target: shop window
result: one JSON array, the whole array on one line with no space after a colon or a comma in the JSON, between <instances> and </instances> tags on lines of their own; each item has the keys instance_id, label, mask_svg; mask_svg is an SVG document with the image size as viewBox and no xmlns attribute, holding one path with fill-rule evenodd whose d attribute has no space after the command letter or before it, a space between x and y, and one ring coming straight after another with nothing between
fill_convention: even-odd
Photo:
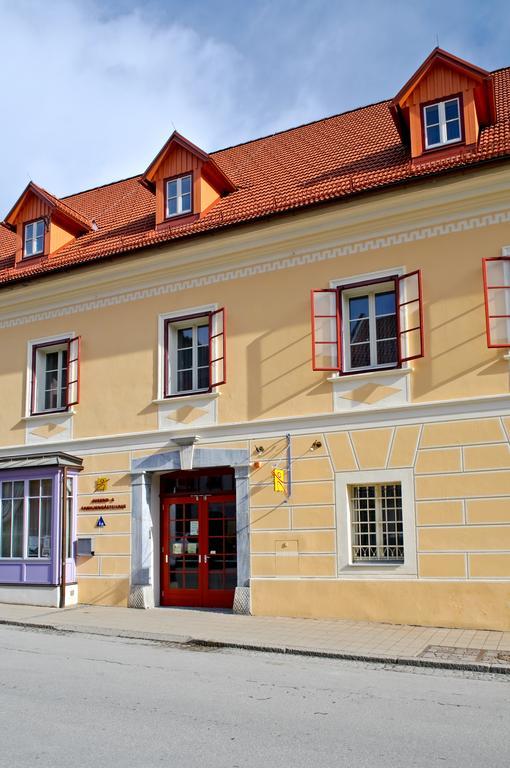
<instances>
[{"instance_id":1,"label":"shop window","mask_svg":"<svg viewBox=\"0 0 510 768\"><path fill-rule=\"evenodd\" d=\"M6 481L0 482L1 490L1 512L0 545L1 557L6 559L17 558L26 558L49 559L51 555L52 515L52 499L53 483L51 478Z\"/></svg>"},{"instance_id":2,"label":"shop window","mask_svg":"<svg viewBox=\"0 0 510 768\"><path fill-rule=\"evenodd\" d=\"M343 373L353 373L381 369L401 367L403 363L423 356L423 322L421 272L417 271L405 275L358 282L337 288L312 290L312 327L313 369L319 371L337 371Z\"/></svg>"},{"instance_id":3,"label":"shop window","mask_svg":"<svg viewBox=\"0 0 510 768\"><path fill-rule=\"evenodd\" d=\"M164 397L209 392L215 387L226 382L225 353L225 309L218 310L198 315L187 316L165 320L165 382Z\"/></svg>"},{"instance_id":4,"label":"shop window","mask_svg":"<svg viewBox=\"0 0 510 768\"><path fill-rule=\"evenodd\" d=\"M31 414L64 411L79 402L80 337L32 346L32 367Z\"/></svg>"},{"instance_id":5,"label":"shop window","mask_svg":"<svg viewBox=\"0 0 510 768\"><path fill-rule=\"evenodd\" d=\"M74 515L74 483L73 478L68 476L66 483L66 557L69 559L73 558L73 547L74 533L73 529Z\"/></svg>"}]
</instances>

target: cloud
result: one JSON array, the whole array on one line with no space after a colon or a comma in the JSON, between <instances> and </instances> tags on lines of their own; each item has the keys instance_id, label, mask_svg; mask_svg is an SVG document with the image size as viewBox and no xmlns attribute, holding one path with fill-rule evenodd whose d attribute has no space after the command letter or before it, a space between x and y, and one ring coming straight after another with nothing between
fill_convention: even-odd
<instances>
[{"instance_id":1,"label":"cloud","mask_svg":"<svg viewBox=\"0 0 510 768\"><path fill-rule=\"evenodd\" d=\"M0 85L3 99L0 126L0 218L5 214L30 178L61 196L143 171L174 128L209 151L388 97L395 93L435 45L437 33L441 46L488 69L510 64L507 42L510 35L510 17L504 0L449 0L425 0L417 5L406 0L255 0L108 0L0 0Z\"/></svg>"},{"instance_id":2,"label":"cloud","mask_svg":"<svg viewBox=\"0 0 510 768\"><path fill-rule=\"evenodd\" d=\"M243 57L229 44L200 35L188 27L173 23L162 26L144 16L135 9L115 17L102 17L95 5L75 2L23 2L15 4L0 2L2 41L0 57L0 80L5 110L1 122L1 206L4 214L30 177L58 195L140 172L148 164L175 127L198 144L211 148L242 130L243 116L237 116L233 98L241 89L241 81L249 78Z\"/></svg>"}]
</instances>

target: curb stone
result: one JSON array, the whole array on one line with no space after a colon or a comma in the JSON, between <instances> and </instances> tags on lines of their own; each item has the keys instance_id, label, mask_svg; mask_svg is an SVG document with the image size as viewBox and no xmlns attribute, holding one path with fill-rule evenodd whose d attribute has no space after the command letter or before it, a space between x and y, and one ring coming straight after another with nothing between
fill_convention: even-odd
<instances>
[{"instance_id":1,"label":"curb stone","mask_svg":"<svg viewBox=\"0 0 510 768\"><path fill-rule=\"evenodd\" d=\"M428 668L510 675L510 665L487 664L483 663L450 661L401 656L388 656L352 653L340 651L330 651L310 648L287 646L278 646L194 638L188 635L172 635L161 633L150 633L141 631L78 625L60 626L55 624L28 622L0 618L0 625L48 631L64 634L87 634L138 640L198 648L237 649L259 652L331 659L388 665L389 664L408 667Z\"/></svg>"}]
</instances>

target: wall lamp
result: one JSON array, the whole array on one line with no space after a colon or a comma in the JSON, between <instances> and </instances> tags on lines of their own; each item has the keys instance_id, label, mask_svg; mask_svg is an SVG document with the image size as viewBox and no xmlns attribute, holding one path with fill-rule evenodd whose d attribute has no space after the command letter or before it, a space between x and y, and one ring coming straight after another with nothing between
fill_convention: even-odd
<instances>
[{"instance_id":1,"label":"wall lamp","mask_svg":"<svg viewBox=\"0 0 510 768\"><path fill-rule=\"evenodd\" d=\"M312 444L309 450L312 451L314 451L322 447L322 442L318 440L315 440Z\"/></svg>"},{"instance_id":2,"label":"wall lamp","mask_svg":"<svg viewBox=\"0 0 510 768\"><path fill-rule=\"evenodd\" d=\"M263 453L264 451L265 450L263 446L255 446L255 451L257 455L259 455Z\"/></svg>"}]
</instances>

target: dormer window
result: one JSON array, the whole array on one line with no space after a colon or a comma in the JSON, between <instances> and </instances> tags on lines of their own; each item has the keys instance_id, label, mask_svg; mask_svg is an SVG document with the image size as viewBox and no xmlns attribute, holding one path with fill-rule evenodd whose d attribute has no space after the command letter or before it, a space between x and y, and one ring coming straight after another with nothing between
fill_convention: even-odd
<instances>
[{"instance_id":1,"label":"dormer window","mask_svg":"<svg viewBox=\"0 0 510 768\"><path fill-rule=\"evenodd\" d=\"M167 180L166 185L166 218L169 218L182 215L187 214L192 212L192 176L191 174Z\"/></svg>"},{"instance_id":2,"label":"dormer window","mask_svg":"<svg viewBox=\"0 0 510 768\"><path fill-rule=\"evenodd\" d=\"M455 98L427 105L423 109L425 133L425 148L430 149L439 147L461 141L462 136L459 97Z\"/></svg>"},{"instance_id":3,"label":"dormer window","mask_svg":"<svg viewBox=\"0 0 510 768\"><path fill-rule=\"evenodd\" d=\"M44 219L39 219L28 223L24 227L24 237L23 258L28 258L43 254L44 250L45 228Z\"/></svg>"}]
</instances>

